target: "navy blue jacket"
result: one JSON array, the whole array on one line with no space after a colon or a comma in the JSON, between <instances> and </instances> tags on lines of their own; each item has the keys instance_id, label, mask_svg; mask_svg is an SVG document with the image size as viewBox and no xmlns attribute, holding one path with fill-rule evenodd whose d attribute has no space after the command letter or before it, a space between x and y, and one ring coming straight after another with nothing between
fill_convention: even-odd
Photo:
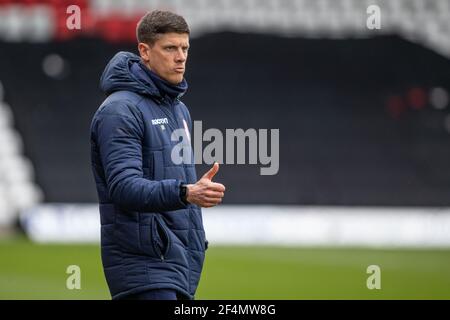
<instances>
[{"instance_id":1,"label":"navy blue jacket","mask_svg":"<svg viewBox=\"0 0 450 320\"><path fill-rule=\"evenodd\" d=\"M118 52L108 64L101 78L101 88L108 96L95 114L91 126L91 161L99 198L101 223L101 249L104 272L113 300L150 289L167 288L174 289L188 299L193 299L199 282L207 246L200 207L192 204L185 204L180 197L180 184L185 183L195 183L197 179L193 159L187 163L176 164L172 161L171 154L173 147L179 141L172 141L171 134L176 129L188 127L192 132L190 114L179 98L187 88L185 81L174 88L162 80L141 64L139 56L126 52Z\"/></svg>"}]
</instances>

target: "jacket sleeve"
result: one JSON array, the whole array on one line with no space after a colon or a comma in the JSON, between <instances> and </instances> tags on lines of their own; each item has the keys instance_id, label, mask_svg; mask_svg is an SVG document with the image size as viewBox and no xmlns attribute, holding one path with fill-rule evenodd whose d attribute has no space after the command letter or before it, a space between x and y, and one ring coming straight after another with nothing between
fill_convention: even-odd
<instances>
[{"instance_id":1,"label":"jacket sleeve","mask_svg":"<svg viewBox=\"0 0 450 320\"><path fill-rule=\"evenodd\" d=\"M154 181L143 178L142 157L143 124L141 119L127 106L122 103L116 102L111 105L107 106L97 114L93 128L96 138L96 142L101 158L108 190L112 202L128 210L135 211L152 211L157 212L181 209L187 206L180 200L180 187L181 181L173 179Z\"/></svg>"}]
</instances>

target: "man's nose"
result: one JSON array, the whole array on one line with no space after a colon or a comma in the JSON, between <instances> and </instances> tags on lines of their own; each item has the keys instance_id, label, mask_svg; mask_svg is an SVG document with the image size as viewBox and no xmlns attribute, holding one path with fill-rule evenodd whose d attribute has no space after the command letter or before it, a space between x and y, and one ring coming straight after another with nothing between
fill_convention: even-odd
<instances>
[{"instance_id":1,"label":"man's nose","mask_svg":"<svg viewBox=\"0 0 450 320\"><path fill-rule=\"evenodd\" d=\"M180 63L181 62L185 62L187 58L187 54L181 49L180 48L177 52L176 56L175 57L176 62Z\"/></svg>"}]
</instances>

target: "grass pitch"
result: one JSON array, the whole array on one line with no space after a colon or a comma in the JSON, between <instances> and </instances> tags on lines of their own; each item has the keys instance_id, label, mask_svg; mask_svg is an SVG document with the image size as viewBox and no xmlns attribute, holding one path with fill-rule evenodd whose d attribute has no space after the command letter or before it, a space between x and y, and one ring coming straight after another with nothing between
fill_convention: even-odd
<instances>
[{"instance_id":1,"label":"grass pitch","mask_svg":"<svg viewBox=\"0 0 450 320\"><path fill-rule=\"evenodd\" d=\"M204 270L197 294L196 299L450 299L450 250L409 250L391 249L387 250L352 248L255 247L223 247L211 245L207 253ZM99 245L42 245L34 244L23 238L0 241L0 299L110 299L101 264ZM69 265L78 265L81 269L81 290L67 290L66 285L67 274L66 270ZM378 265L381 269L381 289L369 290L366 285L367 278L371 275L366 272L368 265Z\"/></svg>"}]
</instances>

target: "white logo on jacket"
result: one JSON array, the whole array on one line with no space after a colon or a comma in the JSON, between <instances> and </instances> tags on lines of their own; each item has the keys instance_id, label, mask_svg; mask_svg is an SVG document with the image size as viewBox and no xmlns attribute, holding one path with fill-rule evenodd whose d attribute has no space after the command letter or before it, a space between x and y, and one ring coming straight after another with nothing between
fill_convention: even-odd
<instances>
[{"instance_id":1,"label":"white logo on jacket","mask_svg":"<svg viewBox=\"0 0 450 320\"><path fill-rule=\"evenodd\" d=\"M161 118L159 119L152 119L151 122L152 120L152 125L155 125L168 124L168 119L166 118Z\"/></svg>"}]
</instances>

